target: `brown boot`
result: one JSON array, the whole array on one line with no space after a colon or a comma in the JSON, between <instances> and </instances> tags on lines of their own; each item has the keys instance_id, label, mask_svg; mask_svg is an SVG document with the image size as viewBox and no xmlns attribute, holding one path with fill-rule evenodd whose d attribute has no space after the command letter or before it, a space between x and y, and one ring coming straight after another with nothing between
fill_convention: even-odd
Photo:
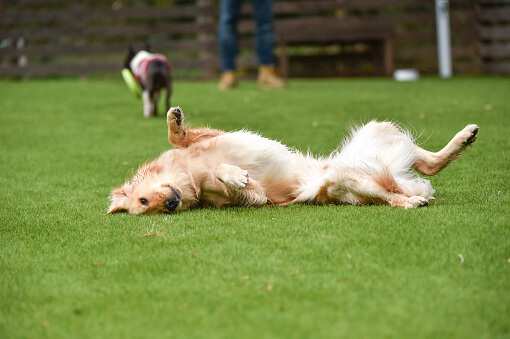
<instances>
[{"instance_id":1,"label":"brown boot","mask_svg":"<svg viewBox=\"0 0 510 339\"><path fill-rule=\"evenodd\" d=\"M221 90L228 90L233 89L237 87L238 83L236 75L234 71L226 71L221 74L220 80L218 84L218 88Z\"/></svg>"},{"instance_id":2,"label":"brown boot","mask_svg":"<svg viewBox=\"0 0 510 339\"><path fill-rule=\"evenodd\" d=\"M260 66L259 68L258 79L257 79L259 86L265 89L279 89L286 88L287 86L286 82L278 75L274 67L270 66Z\"/></svg>"}]
</instances>

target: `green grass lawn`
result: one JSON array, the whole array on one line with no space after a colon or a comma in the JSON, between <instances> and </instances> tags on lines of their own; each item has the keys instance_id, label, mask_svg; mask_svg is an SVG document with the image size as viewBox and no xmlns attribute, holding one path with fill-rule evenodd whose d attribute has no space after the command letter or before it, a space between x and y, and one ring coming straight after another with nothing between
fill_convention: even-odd
<instances>
[{"instance_id":1,"label":"green grass lawn","mask_svg":"<svg viewBox=\"0 0 510 339\"><path fill-rule=\"evenodd\" d=\"M426 149L438 150L469 122L480 125L479 138L460 160L432 179L436 199L426 209L406 210L382 206L304 206L191 210L176 215L136 216L122 214L106 215L110 190L123 182L133 168L169 148L165 114L153 119L142 118L142 103L133 97L120 80L44 80L0 83L0 338L25 338L222 337L239 338L418 337L493 338L510 336L510 78L456 78L451 80L423 79L414 83L396 83L389 79L294 80L287 91L262 91L251 82L242 82L239 90L219 93L214 82L176 82L172 105L182 106L190 123L205 124L226 130L248 128L302 150L325 155L345 136L348 125L376 118L402 122L413 129Z\"/></svg>"}]
</instances>

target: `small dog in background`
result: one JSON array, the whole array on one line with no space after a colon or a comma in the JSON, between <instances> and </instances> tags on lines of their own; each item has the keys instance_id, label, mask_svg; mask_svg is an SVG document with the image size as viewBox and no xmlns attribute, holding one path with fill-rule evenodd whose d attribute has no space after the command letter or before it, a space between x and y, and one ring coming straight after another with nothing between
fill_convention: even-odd
<instances>
[{"instance_id":1,"label":"small dog in background","mask_svg":"<svg viewBox=\"0 0 510 339\"><path fill-rule=\"evenodd\" d=\"M157 106L162 88L166 90L166 110L168 111L170 107L170 101L172 86L171 65L167 58L161 54L154 54L149 52L150 48L148 45L144 50L137 51L136 53L132 46L129 46L128 53L124 63L124 68L128 68L133 74L135 78L142 88L142 97L144 105L144 117L151 117L157 115Z\"/></svg>"}]
</instances>

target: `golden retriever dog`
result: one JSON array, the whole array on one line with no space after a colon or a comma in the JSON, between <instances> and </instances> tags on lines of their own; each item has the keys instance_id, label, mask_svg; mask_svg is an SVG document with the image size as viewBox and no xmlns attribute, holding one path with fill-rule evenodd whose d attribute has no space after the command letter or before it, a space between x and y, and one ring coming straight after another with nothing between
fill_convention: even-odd
<instances>
[{"instance_id":1,"label":"golden retriever dog","mask_svg":"<svg viewBox=\"0 0 510 339\"><path fill-rule=\"evenodd\" d=\"M280 143L246 130L226 132L210 128L191 128L183 125L184 116L180 108L174 107L168 111L167 117L169 142L178 148L164 152L157 159L141 166L132 179L111 192L109 213L124 211L133 214L149 214L175 212L202 206L260 206L269 204L284 205L293 203L332 204L352 204L356 205L375 204L412 208L428 205L434 191L428 179L420 177L418 173L431 176L441 171L475 140L479 127L472 124L465 127L439 152L430 152L418 146L410 133L390 122L372 121L360 127L353 128L350 135L339 148L326 157L317 157L303 154Z\"/></svg>"}]
</instances>

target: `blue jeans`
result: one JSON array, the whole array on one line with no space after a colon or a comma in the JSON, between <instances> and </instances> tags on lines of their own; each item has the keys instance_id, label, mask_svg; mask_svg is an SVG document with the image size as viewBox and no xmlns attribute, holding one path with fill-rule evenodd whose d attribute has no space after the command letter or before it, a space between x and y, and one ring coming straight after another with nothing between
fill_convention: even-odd
<instances>
[{"instance_id":1,"label":"blue jeans","mask_svg":"<svg viewBox=\"0 0 510 339\"><path fill-rule=\"evenodd\" d=\"M243 0L220 0L220 14L218 26L218 46L220 55L222 72L236 70L236 65L235 61L239 53L238 34L238 24L240 16L240 11ZM256 33L255 46L258 62L262 65L273 65L273 48L274 44L273 29L273 23L272 0L252 0L252 6L256 24Z\"/></svg>"}]
</instances>

